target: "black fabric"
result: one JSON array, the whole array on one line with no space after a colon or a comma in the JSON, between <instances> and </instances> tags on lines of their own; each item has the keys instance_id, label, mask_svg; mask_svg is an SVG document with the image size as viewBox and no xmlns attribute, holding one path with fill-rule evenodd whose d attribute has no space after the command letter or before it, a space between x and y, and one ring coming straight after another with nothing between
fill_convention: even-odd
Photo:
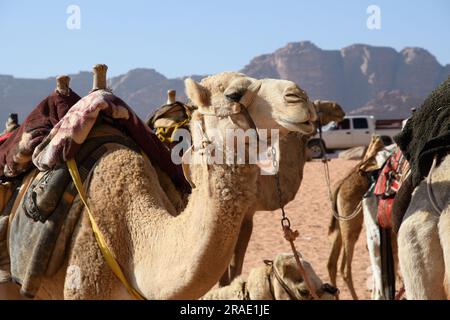
<instances>
[{"instance_id":1,"label":"black fabric","mask_svg":"<svg viewBox=\"0 0 450 320\"><path fill-rule=\"evenodd\" d=\"M411 165L412 183L414 189L428 174L434 157L437 156L440 161L450 150L450 77L430 94L421 106L408 121L401 133L393 138Z\"/></svg>"},{"instance_id":2,"label":"black fabric","mask_svg":"<svg viewBox=\"0 0 450 320\"><path fill-rule=\"evenodd\" d=\"M412 185L412 177L410 174L405 181L404 180L402 184L395 197L392 209L391 219L391 223L393 231L397 234L406 212L409 206L412 195L414 189Z\"/></svg>"},{"instance_id":3,"label":"black fabric","mask_svg":"<svg viewBox=\"0 0 450 320\"><path fill-rule=\"evenodd\" d=\"M389 228L383 228L379 227L380 235L380 240L381 262L382 281L383 287L383 291L384 295L387 300L395 300L395 272L393 254L392 248L391 237L392 230Z\"/></svg>"}]
</instances>

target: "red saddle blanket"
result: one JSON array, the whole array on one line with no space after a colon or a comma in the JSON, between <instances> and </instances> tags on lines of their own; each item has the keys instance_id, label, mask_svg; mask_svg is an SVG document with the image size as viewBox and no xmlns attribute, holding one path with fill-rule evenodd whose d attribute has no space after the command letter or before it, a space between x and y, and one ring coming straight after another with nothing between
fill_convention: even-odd
<instances>
[{"instance_id":1,"label":"red saddle blanket","mask_svg":"<svg viewBox=\"0 0 450 320\"><path fill-rule=\"evenodd\" d=\"M13 133L14 132L10 132L5 134L4 134L0 136L0 145L4 143Z\"/></svg>"},{"instance_id":2,"label":"red saddle blanket","mask_svg":"<svg viewBox=\"0 0 450 320\"><path fill-rule=\"evenodd\" d=\"M377 220L379 225L383 228L392 228L391 218L394 201L396 195L401 186L402 182L404 181L405 175L409 169L409 163L403 155L400 149L397 148L395 152L389 157L381 171L375 186L374 194L378 197L378 205Z\"/></svg>"}]
</instances>

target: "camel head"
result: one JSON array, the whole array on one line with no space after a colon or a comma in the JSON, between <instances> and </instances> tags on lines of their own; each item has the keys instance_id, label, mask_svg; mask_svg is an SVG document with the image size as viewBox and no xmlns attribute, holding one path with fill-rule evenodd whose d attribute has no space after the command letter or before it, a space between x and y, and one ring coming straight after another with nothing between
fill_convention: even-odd
<instances>
[{"instance_id":1,"label":"camel head","mask_svg":"<svg viewBox=\"0 0 450 320\"><path fill-rule=\"evenodd\" d=\"M314 100L314 106L316 111L320 119L322 126L334 121L337 123L342 121L345 117L345 113L342 108L338 103L334 101L322 100Z\"/></svg>"},{"instance_id":2,"label":"camel head","mask_svg":"<svg viewBox=\"0 0 450 320\"><path fill-rule=\"evenodd\" d=\"M216 117L205 117L205 126L208 131L208 127L221 130L226 129L251 129L248 119L240 109L245 107L258 129L278 129L281 137L291 131L299 132L306 135L314 132L317 115L312 103L305 92L293 82L284 80L268 79L258 80L248 77L243 74L231 72L227 72L205 78L199 84L190 78L185 81L187 97L198 107L200 113L204 115L216 115Z\"/></svg>"},{"instance_id":3,"label":"camel head","mask_svg":"<svg viewBox=\"0 0 450 320\"><path fill-rule=\"evenodd\" d=\"M359 172L368 172L379 169L377 164L376 157L377 153L382 150L385 146L380 135L373 135L371 139L371 141L365 153L362 161L359 166Z\"/></svg>"},{"instance_id":4,"label":"camel head","mask_svg":"<svg viewBox=\"0 0 450 320\"><path fill-rule=\"evenodd\" d=\"M272 273L279 273L273 277L273 289L276 300L286 300L291 299L288 291L298 300L309 300L313 299L311 294L306 284L301 275L294 257L293 254L288 254L284 253L277 256L274 261L265 261L272 269ZM302 259L302 263L309 278L314 284L315 288L317 288L316 293L320 300L335 300L339 290L328 284L324 284L315 272L310 263ZM283 281L284 285L280 283L279 278Z\"/></svg>"}]
</instances>

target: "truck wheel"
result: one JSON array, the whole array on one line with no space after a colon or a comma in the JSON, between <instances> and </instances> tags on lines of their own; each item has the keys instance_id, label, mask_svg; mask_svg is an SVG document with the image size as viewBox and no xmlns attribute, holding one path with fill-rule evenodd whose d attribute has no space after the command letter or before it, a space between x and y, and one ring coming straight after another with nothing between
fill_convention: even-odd
<instances>
[{"instance_id":1,"label":"truck wheel","mask_svg":"<svg viewBox=\"0 0 450 320\"><path fill-rule=\"evenodd\" d=\"M319 140L312 140L308 142L308 147L310 151L312 159L313 158L320 158L324 156L324 150L326 150L324 145L323 141Z\"/></svg>"},{"instance_id":2,"label":"truck wheel","mask_svg":"<svg viewBox=\"0 0 450 320\"><path fill-rule=\"evenodd\" d=\"M387 146L388 146L394 143L391 137L387 136L381 136L381 139L384 145Z\"/></svg>"}]
</instances>

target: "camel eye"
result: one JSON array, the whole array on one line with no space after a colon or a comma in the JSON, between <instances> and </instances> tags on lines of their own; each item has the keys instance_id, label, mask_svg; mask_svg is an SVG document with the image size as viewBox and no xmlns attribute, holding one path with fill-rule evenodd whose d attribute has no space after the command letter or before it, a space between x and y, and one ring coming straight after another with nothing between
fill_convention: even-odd
<instances>
[{"instance_id":1,"label":"camel eye","mask_svg":"<svg viewBox=\"0 0 450 320\"><path fill-rule=\"evenodd\" d=\"M303 296L308 296L309 294L309 290L305 289L299 289L299 293Z\"/></svg>"},{"instance_id":2,"label":"camel eye","mask_svg":"<svg viewBox=\"0 0 450 320\"><path fill-rule=\"evenodd\" d=\"M239 102L245 93L245 91L240 91L242 92L236 91L235 92L227 93L226 92L225 96L229 101L234 102Z\"/></svg>"}]
</instances>

